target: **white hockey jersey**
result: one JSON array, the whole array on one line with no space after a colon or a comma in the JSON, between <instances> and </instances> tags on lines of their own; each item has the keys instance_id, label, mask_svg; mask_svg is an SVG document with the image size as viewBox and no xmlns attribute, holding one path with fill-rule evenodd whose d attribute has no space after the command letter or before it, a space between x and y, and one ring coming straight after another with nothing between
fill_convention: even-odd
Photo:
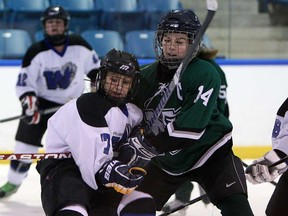
<instances>
[{"instance_id":1,"label":"white hockey jersey","mask_svg":"<svg viewBox=\"0 0 288 216\"><path fill-rule=\"evenodd\" d=\"M50 153L54 153L71 152L73 158L80 170L83 180L92 188L96 190L98 187L95 179L95 175L106 161L111 160L113 156L113 145L116 145L120 141L125 141L130 133L132 128L138 125L142 120L142 111L137 107L134 104L128 103L123 108L115 107L106 99L102 96L96 93L86 93L77 99L72 100L60 108L48 121L48 125L45 146L45 152Z\"/></svg>"},{"instance_id":2,"label":"white hockey jersey","mask_svg":"<svg viewBox=\"0 0 288 216\"><path fill-rule=\"evenodd\" d=\"M69 35L64 50L60 53L56 50L45 40L39 42L32 45L27 51L24 57L16 86L16 92L18 97L28 92L34 92L39 97L59 104L63 104L71 99L79 97L83 93L85 86L84 78L89 72L100 67L100 60L95 52L83 38L77 35Z\"/></svg>"},{"instance_id":3,"label":"white hockey jersey","mask_svg":"<svg viewBox=\"0 0 288 216\"><path fill-rule=\"evenodd\" d=\"M277 149L280 150L288 155L288 98L287 98L278 110L276 117L274 126L272 134L272 145L273 149Z\"/></svg>"}]
</instances>

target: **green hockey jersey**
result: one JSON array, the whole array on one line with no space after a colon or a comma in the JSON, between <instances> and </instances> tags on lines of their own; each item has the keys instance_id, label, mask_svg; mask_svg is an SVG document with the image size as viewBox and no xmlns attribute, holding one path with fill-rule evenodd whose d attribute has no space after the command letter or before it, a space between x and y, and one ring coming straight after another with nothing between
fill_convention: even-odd
<instances>
[{"instance_id":1,"label":"green hockey jersey","mask_svg":"<svg viewBox=\"0 0 288 216\"><path fill-rule=\"evenodd\" d=\"M228 119L217 108L217 100L221 83L220 77L214 66L207 62L196 57L188 66L183 75L179 83L176 87L161 113L160 117L155 121L152 127L152 132L157 135L149 140L157 148L165 152L165 156L160 156L153 159L153 162L167 172L173 175L179 175L204 164L211 155L218 149L224 145L231 139L232 125ZM136 96L133 102L144 111L144 122L152 115L169 83L159 81L159 62L157 61L149 65L141 67L141 75L140 86Z\"/></svg>"}]
</instances>

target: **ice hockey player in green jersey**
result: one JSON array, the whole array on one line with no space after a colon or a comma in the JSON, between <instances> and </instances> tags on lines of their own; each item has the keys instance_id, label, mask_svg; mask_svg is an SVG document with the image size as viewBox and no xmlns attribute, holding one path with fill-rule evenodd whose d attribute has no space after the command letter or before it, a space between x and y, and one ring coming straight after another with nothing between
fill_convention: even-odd
<instances>
[{"instance_id":1,"label":"ice hockey player in green jersey","mask_svg":"<svg viewBox=\"0 0 288 216\"><path fill-rule=\"evenodd\" d=\"M227 88L228 86L225 73L215 60L216 55L217 57L218 50L213 47L208 36L209 35L204 34L202 42L197 57L206 61L214 65L221 78L221 82L220 89L217 101L217 106L218 110L224 114L225 116L229 118L229 106L227 100ZM194 187L193 182L187 181L176 191L175 195L175 199L165 205L162 210L164 212L169 212L171 209L189 202L190 200L192 191ZM188 214L186 214L187 208L182 208L178 213L179 216L184 216ZM210 201L207 197L202 200L205 205L210 204ZM200 185L199 188L200 196L206 193Z\"/></svg>"},{"instance_id":2,"label":"ice hockey player in green jersey","mask_svg":"<svg viewBox=\"0 0 288 216\"><path fill-rule=\"evenodd\" d=\"M228 118L218 110L217 103L221 82L220 76L213 65L197 57L200 44L193 54L195 58L191 61L182 76L180 82L173 91L159 117L153 122L150 132L141 137L137 136L131 139L129 145L124 146L123 150L127 153L129 146L136 153L128 163L138 165L146 159L147 163L145 167L147 174L137 189L149 194L154 198L156 208L159 212L167 201L185 181L194 181L200 184L206 192L212 204L219 208L223 216L249 216L253 215L247 196L247 186L243 167L240 159L232 152L232 125ZM190 10L176 10L168 13L158 24L154 40L154 48L156 55L156 61L141 68L140 87L133 102L144 111L144 124L151 118L164 94L176 71L186 54L201 26L198 17ZM150 153L151 148L157 149L160 153L155 155L155 150Z\"/></svg>"}]
</instances>

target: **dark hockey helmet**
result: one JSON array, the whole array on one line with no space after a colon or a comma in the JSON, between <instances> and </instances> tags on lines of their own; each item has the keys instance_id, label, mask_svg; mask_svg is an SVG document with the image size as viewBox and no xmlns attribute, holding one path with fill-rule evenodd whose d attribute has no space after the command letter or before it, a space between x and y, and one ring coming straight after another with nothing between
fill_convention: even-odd
<instances>
[{"instance_id":1,"label":"dark hockey helmet","mask_svg":"<svg viewBox=\"0 0 288 216\"><path fill-rule=\"evenodd\" d=\"M97 88L100 93L106 97L113 103L118 106L120 106L125 103L129 102L134 96L137 90L139 82L139 77L140 69L139 64L135 56L132 54L114 49L111 49L101 61L100 66L100 71L97 75L96 81L97 83ZM110 91L105 88L106 79L107 72L113 72L117 74L124 75L132 78L132 84L128 92L128 94L122 97L118 97L112 96ZM118 88L122 88L122 83L118 83Z\"/></svg>"},{"instance_id":2,"label":"dark hockey helmet","mask_svg":"<svg viewBox=\"0 0 288 216\"><path fill-rule=\"evenodd\" d=\"M157 26L157 31L155 32L154 43L154 50L156 55L156 59L157 59L164 65L170 69L175 69L179 66L183 59L184 58L167 58L164 56L162 43L164 34L175 33L187 34L189 41L190 46L194 41L196 36L201 26L199 19L193 11L189 10L172 10L165 15ZM194 54L195 56L199 49L199 45Z\"/></svg>"},{"instance_id":3,"label":"dark hockey helmet","mask_svg":"<svg viewBox=\"0 0 288 216\"><path fill-rule=\"evenodd\" d=\"M42 23L43 27L44 27L47 20L55 18L64 20L64 22L66 29L64 33L63 34L55 35L51 36L44 32L44 36L48 41L54 45L60 45L65 43L68 33L68 25L70 20L70 16L69 14L63 7L59 6L49 6L44 12L40 19Z\"/></svg>"}]
</instances>

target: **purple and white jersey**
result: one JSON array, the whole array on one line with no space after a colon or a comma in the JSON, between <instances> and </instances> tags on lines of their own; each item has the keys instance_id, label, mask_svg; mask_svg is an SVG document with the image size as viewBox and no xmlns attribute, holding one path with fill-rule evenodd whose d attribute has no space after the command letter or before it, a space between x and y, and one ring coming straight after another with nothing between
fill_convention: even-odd
<instances>
[{"instance_id":1,"label":"purple and white jersey","mask_svg":"<svg viewBox=\"0 0 288 216\"><path fill-rule=\"evenodd\" d=\"M113 154L113 148L118 142L127 140L132 128L138 125L142 120L142 111L133 104L129 103L122 107L121 108L113 106L107 99L96 93L86 93L77 99L73 99L60 108L48 121L48 125L45 146L45 152L50 153L54 153L71 152L73 158L80 170L83 180L92 188L96 190L98 187L95 179L95 175L106 161L112 160Z\"/></svg>"},{"instance_id":2,"label":"purple and white jersey","mask_svg":"<svg viewBox=\"0 0 288 216\"><path fill-rule=\"evenodd\" d=\"M288 97L280 107L277 112L277 113L273 130L272 135L272 143L273 149L277 149L280 150L288 155Z\"/></svg>"},{"instance_id":3,"label":"purple and white jersey","mask_svg":"<svg viewBox=\"0 0 288 216\"><path fill-rule=\"evenodd\" d=\"M100 67L100 61L96 53L84 39L77 35L69 35L67 42L63 51L59 52L52 47L45 39L32 45L27 51L24 57L16 86L16 92L18 97L28 92L34 92L36 96L62 105L71 99L79 97L83 93L85 86L84 79L88 73Z\"/></svg>"}]
</instances>

